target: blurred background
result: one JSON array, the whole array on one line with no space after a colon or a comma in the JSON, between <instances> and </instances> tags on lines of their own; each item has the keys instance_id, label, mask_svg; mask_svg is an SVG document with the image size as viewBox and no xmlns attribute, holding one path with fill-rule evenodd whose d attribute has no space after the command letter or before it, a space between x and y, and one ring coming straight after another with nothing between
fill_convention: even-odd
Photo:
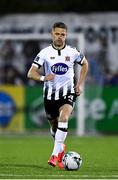
<instances>
[{"instance_id":1,"label":"blurred background","mask_svg":"<svg viewBox=\"0 0 118 180\"><path fill-rule=\"evenodd\" d=\"M37 82L27 79L27 73L35 57L40 50L51 43L50 32L52 24L57 21L62 21L68 25L68 43L75 47L84 53L89 63L89 70L84 87L84 92L82 96L78 98L77 104L69 122L69 129L78 135L118 134L118 54L118 8L117 1L113 0L112 1L106 0L102 1L94 0L75 0L71 1L63 0L30 0L26 1L20 0L1 0L0 3L0 134L17 134L47 132L49 128L46 118L44 109L42 93L43 83ZM43 74L43 69L40 70Z\"/></svg>"}]
</instances>

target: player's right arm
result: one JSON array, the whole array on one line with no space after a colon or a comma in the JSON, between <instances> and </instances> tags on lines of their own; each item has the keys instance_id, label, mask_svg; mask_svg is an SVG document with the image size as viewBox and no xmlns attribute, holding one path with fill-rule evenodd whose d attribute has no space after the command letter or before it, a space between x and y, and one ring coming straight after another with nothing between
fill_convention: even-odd
<instances>
[{"instance_id":1,"label":"player's right arm","mask_svg":"<svg viewBox=\"0 0 118 180\"><path fill-rule=\"evenodd\" d=\"M28 72L27 77L34 80L39 81L50 81L54 79L54 74L49 74L45 76L42 76L39 72L40 67L44 64L45 58L45 50L41 50L35 58L33 63L32 64L32 65Z\"/></svg>"},{"instance_id":2,"label":"player's right arm","mask_svg":"<svg viewBox=\"0 0 118 180\"><path fill-rule=\"evenodd\" d=\"M49 74L45 76L43 76L39 74L39 70L36 66L32 64L32 65L28 72L27 77L34 80L39 81L48 81L53 80L55 75L53 74Z\"/></svg>"}]
</instances>

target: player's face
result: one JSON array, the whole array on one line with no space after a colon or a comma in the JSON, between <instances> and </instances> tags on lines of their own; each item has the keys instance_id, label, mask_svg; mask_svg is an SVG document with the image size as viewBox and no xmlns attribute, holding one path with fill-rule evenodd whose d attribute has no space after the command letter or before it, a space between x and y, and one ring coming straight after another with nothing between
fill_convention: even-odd
<instances>
[{"instance_id":1,"label":"player's face","mask_svg":"<svg viewBox=\"0 0 118 180\"><path fill-rule=\"evenodd\" d=\"M66 29L60 28L56 28L52 30L52 39L54 46L58 48L59 47L63 47L65 45L65 41L67 36L67 32Z\"/></svg>"}]
</instances>

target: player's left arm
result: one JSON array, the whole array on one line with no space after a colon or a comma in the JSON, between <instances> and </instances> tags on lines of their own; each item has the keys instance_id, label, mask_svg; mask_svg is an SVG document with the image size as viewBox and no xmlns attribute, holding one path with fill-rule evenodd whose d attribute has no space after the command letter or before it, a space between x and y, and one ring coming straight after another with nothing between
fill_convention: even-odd
<instances>
[{"instance_id":1,"label":"player's left arm","mask_svg":"<svg viewBox=\"0 0 118 180\"><path fill-rule=\"evenodd\" d=\"M86 58L84 57L83 56L82 65L81 67L79 79L76 85L75 90L76 95L79 96L82 92L83 83L84 83L88 69L88 62Z\"/></svg>"}]
</instances>

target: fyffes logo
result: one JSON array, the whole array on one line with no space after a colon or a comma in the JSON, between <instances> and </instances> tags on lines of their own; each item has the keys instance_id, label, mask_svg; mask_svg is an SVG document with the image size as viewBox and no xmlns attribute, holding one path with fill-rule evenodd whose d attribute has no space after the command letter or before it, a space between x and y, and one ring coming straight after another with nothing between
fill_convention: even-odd
<instances>
[{"instance_id":1,"label":"fyffes logo","mask_svg":"<svg viewBox=\"0 0 118 180\"><path fill-rule=\"evenodd\" d=\"M68 66L66 64L62 63L58 63L54 64L51 68L51 69L54 74L61 75L65 74L68 70Z\"/></svg>"},{"instance_id":2,"label":"fyffes logo","mask_svg":"<svg viewBox=\"0 0 118 180\"><path fill-rule=\"evenodd\" d=\"M6 127L12 118L14 114L16 109L15 104L13 100L10 95L7 94L3 92L0 92L0 126L2 127Z\"/></svg>"}]
</instances>

